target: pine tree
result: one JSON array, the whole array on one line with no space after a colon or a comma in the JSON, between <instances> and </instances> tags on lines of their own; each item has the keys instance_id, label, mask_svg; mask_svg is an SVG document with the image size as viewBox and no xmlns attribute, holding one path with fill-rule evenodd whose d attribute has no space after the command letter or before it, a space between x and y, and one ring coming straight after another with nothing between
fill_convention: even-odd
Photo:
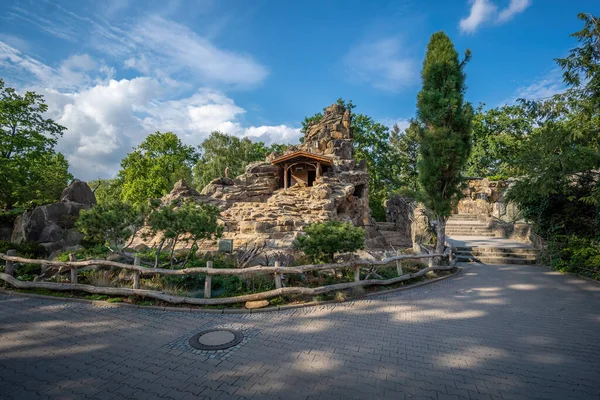
<instances>
[{"instance_id":1,"label":"pine tree","mask_svg":"<svg viewBox=\"0 0 600 400\"><path fill-rule=\"evenodd\" d=\"M470 154L471 138L471 124L473 116L473 110L470 104L464 101L464 94L466 89L464 68L470 57L470 51L466 51L464 61L460 61L451 39L442 31L433 34L428 45L422 71L422 88L417 97L417 122L419 126L420 146L420 158L418 164L420 191L420 201L431 211L436 222L437 236L436 253L442 253L445 245L445 229L447 220L460 197L463 180L461 173Z\"/></svg>"}]
</instances>

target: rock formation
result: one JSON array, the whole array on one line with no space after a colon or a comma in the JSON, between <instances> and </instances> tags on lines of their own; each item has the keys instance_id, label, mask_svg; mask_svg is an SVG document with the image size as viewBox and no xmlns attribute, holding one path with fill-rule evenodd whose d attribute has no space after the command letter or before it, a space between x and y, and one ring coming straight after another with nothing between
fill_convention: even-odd
<instances>
[{"instance_id":1,"label":"rock formation","mask_svg":"<svg viewBox=\"0 0 600 400\"><path fill-rule=\"evenodd\" d=\"M43 246L50 253L73 246L78 245L82 239L82 235L73 228L81 210L90 208L97 203L94 194L86 183L75 179L62 193L60 202L37 207L33 210L24 213L15 220L11 241L17 243L28 241L36 242Z\"/></svg>"},{"instance_id":2,"label":"rock formation","mask_svg":"<svg viewBox=\"0 0 600 400\"><path fill-rule=\"evenodd\" d=\"M511 183L510 181L498 180L500 181L491 181L486 178L481 179L472 179L467 182L467 186L463 193L464 197L459 202L455 211L457 214L469 214L478 215L485 218L492 217L509 222L513 222L520 219L520 213L514 204L505 202L504 198L505 194Z\"/></svg>"},{"instance_id":3,"label":"rock formation","mask_svg":"<svg viewBox=\"0 0 600 400\"><path fill-rule=\"evenodd\" d=\"M386 243L371 217L368 205L368 186L369 176L363 165L358 165L353 158L352 132L350 128L351 116L350 111L339 105L335 104L326 109L322 120L308 128L303 144L289 147L284 154L270 154L265 161L248 164L243 175L233 178L218 178L209 183L199 194L183 188L184 183L178 183L171 194L165 196L164 201L178 197L187 190L186 197L216 205L222 210L221 217L226 228L222 238L233 239L235 248L250 243L262 242L270 249L290 249L305 225L335 219L351 223L366 229L366 247L372 249L385 247Z\"/></svg>"}]
</instances>

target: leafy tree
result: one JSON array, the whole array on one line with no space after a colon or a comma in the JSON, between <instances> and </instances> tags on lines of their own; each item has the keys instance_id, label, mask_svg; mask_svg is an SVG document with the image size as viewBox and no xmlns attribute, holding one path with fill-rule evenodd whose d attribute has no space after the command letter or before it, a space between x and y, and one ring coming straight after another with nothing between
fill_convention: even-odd
<instances>
[{"instance_id":1,"label":"leafy tree","mask_svg":"<svg viewBox=\"0 0 600 400\"><path fill-rule=\"evenodd\" d=\"M528 141L534 128L532 120L524 108L520 104L514 105L509 105L484 111L482 103L474 114L472 126L472 150L466 166L466 175L473 177L481 177L496 176L507 178L516 174L515 163L521 151L528 145Z\"/></svg>"},{"instance_id":2,"label":"leafy tree","mask_svg":"<svg viewBox=\"0 0 600 400\"><path fill-rule=\"evenodd\" d=\"M225 169L228 165L230 170L229 176L234 177L243 173L245 168L250 162L263 161L267 155L273 152L282 152L288 145L275 144L268 146L261 142L253 142L248 138L240 138L217 131L214 131L200 146L200 150L201 156L194 168L194 185L200 190L211 181L224 175Z\"/></svg>"},{"instance_id":3,"label":"leafy tree","mask_svg":"<svg viewBox=\"0 0 600 400\"><path fill-rule=\"evenodd\" d=\"M369 185L369 206L375 219L379 221L385 221L385 210L382 202L393 192L401 187L399 154L394 151L390 143L389 127L375 121L370 117L360 114L352 117L352 126L354 138L354 156L357 161L365 161L370 178Z\"/></svg>"},{"instance_id":4,"label":"leafy tree","mask_svg":"<svg viewBox=\"0 0 600 400\"><path fill-rule=\"evenodd\" d=\"M363 228L356 227L350 223L345 223L335 220L331 220L326 222L310 224L304 227L305 235L298 237L294 244L296 248L302 251L315 263L332 263L336 252L353 252L364 248L364 240L365 232Z\"/></svg>"},{"instance_id":5,"label":"leafy tree","mask_svg":"<svg viewBox=\"0 0 600 400\"><path fill-rule=\"evenodd\" d=\"M541 235L550 238L559 235L576 235L600 238L600 49L598 45L600 38L600 19L587 14L579 14L578 18L584 22L583 29L573 34L580 42L579 46L572 50L566 58L555 59L563 71L564 82L568 85L565 92L543 100L522 100L521 104L535 127L528 144L520 154L515 163L515 167L520 175L518 180L508 193L508 199L515 202Z\"/></svg>"},{"instance_id":6,"label":"leafy tree","mask_svg":"<svg viewBox=\"0 0 600 400\"><path fill-rule=\"evenodd\" d=\"M57 154L54 150L58 138L61 137L66 128L43 116L48 109L42 96L32 92L27 92L23 95L18 94L13 88L3 86L4 82L0 78L0 172L0 206L9 209L16 204L38 204L57 200L61 192L72 178L68 171L68 163L62 154ZM44 181L44 185L39 184Z\"/></svg>"},{"instance_id":7,"label":"leafy tree","mask_svg":"<svg viewBox=\"0 0 600 400\"><path fill-rule=\"evenodd\" d=\"M87 182L88 184L95 195L98 204L107 204L112 202L116 202L120 201L122 188L121 183L118 179L98 179Z\"/></svg>"},{"instance_id":8,"label":"leafy tree","mask_svg":"<svg viewBox=\"0 0 600 400\"><path fill-rule=\"evenodd\" d=\"M410 125L402 134L397 124L393 126L390 138L390 143L396 154L398 165L398 183L401 188L406 188L413 193L417 192L418 188L418 171L417 167L419 154L419 130L418 125L412 121Z\"/></svg>"},{"instance_id":9,"label":"leafy tree","mask_svg":"<svg viewBox=\"0 0 600 400\"><path fill-rule=\"evenodd\" d=\"M187 243L192 242L191 248L183 264L184 267L189 259L189 255L194 253L198 246L198 242L208 239L213 239L221 236L223 229L217 222L219 214L219 209L209 204L199 203L197 203L191 200L183 202L175 202L169 205L154 204L155 208L150 214L148 218L148 223L150 230L150 234L155 235L160 232L162 235L162 240L157 250L155 262L155 267L157 267L164 244L168 241L171 249L170 256L172 269L176 258L173 257L176 245L181 242Z\"/></svg>"},{"instance_id":10,"label":"leafy tree","mask_svg":"<svg viewBox=\"0 0 600 400\"><path fill-rule=\"evenodd\" d=\"M144 216L139 208L126 203L115 201L99 204L88 210L82 210L76 223L76 228L84 235L84 239L89 243L96 245L105 245L113 252L120 253L132 243L137 233L144 226Z\"/></svg>"},{"instance_id":11,"label":"leafy tree","mask_svg":"<svg viewBox=\"0 0 600 400\"><path fill-rule=\"evenodd\" d=\"M163 133L157 132L150 135L132 152L127 155L121 162L121 169L118 175L119 182L122 188L121 200L138 205L146 203L149 199L160 197L168 193L176 182L181 179L191 180L191 169L197 159L197 155L193 147L184 145L176 135L170 132Z\"/></svg>"},{"instance_id":12,"label":"leafy tree","mask_svg":"<svg viewBox=\"0 0 600 400\"><path fill-rule=\"evenodd\" d=\"M472 107L464 99L464 93L466 89L464 67L470 57L470 51L466 52L464 61L460 62L452 40L442 31L433 34L428 45L422 71L422 88L417 97L417 121L419 126L420 144L420 159L418 163L419 181L420 185L419 198L432 213L436 221L437 238L436 253L444 252L446 222L461 195L462 177L461 173L469 156L471 141L471 123L473 115Z\"/></svg>"}]
</instances>

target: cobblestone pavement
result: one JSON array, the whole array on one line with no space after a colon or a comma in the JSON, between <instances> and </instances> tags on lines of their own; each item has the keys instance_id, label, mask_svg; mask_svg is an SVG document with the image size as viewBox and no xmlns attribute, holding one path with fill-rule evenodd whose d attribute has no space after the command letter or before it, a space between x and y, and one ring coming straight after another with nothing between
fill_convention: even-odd
<instances>
[{"instance_id":1,"label":"cobblestone pavement","mask_svg":"<svg viewBox=\"0 0 600 400\"><path fill-rule=\"evenodd\" d=\"M469 265L457 276L428 286L349 303L269 313L225 315L101 307L88 304L0 295L0 399L214 399L318 399L384 398L401 399L600 399L600 284L556 273L542 267ZM241 329L251 336L237 348L219 357L193 353L185 342L198 330L219 327Z\"/></svg>"}]
</instances>

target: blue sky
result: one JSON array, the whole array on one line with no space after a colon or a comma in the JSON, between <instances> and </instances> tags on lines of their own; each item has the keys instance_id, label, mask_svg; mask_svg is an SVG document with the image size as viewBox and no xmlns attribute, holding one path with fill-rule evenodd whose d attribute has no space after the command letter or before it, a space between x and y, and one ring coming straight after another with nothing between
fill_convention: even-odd
<instances>
[{"instance_id":1,"label":"blue sky","mask_svg":"<svg viewBox=\"0 0 600 400\"><path fill-rule=\"evenodd\" d=\"M50 108L49 115L68 128L58 147L69 159L73 174L83 179L112 176L118 169L120 159L154 130L173 130L188 144L197 145L214 129L269 142L297 142L301 120L341 97L353 100L359 111L387 124L398 122L402 125L415 114L416 95L420 86L419 73L430 34L442 29L452 38L460 54L470 48L474 57L467 67L467 99L474 104L500 105L520 97L543 98L562 89L561 76L552 59L566 54L576 43L569 35L582 27L575 15L579 12L600 13L600 0L545 0L311 1L242 0L156 1L117 0L91 1L3 0L0 4L0 77L19 90L35 90L45 95Z\"/></svg>"}]
</instances>

